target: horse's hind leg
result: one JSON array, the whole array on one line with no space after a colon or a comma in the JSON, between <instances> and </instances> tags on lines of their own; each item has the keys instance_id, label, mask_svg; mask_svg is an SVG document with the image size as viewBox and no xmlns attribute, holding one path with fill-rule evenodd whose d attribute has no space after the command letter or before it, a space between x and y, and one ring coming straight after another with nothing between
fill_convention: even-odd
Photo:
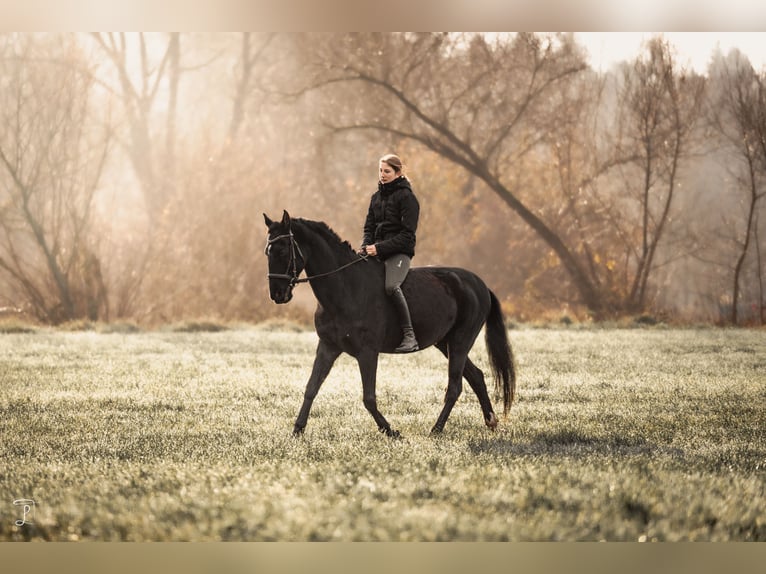
<instances>
[{"instance_id":1,"label":"horse's hind leg","mask_svg":"<svg viewBox=\"0 0 766 574\"><path fill-rule=\"evenodd\" d=\"M483 372L469 359L467 359L464 371L464 376L477 396L481 407L485 423L490 430L495 430L498 424L498 420L493 410L491 401L489 397Z\"/></svg>"},{"instance_id":2,"label":"horse's hind leg","mask_svg":"<svg viewBox=\"0 0 766 574\"><path fill-rule=\"evenodd\" d=\"M303 403L293 429L293 434L296 435L302 434L306 426L311 407L319 389L329 373L335 361L342 351L335 346L327 342L320 339L316 353L313 368L305 390Z\"/></svg>"},{"instance_id":3,"label":"horse's hind leg","mask_svg":"<svg viewBox=\"0 0 766 574\"><path fill-rule=\"evenodd\" d=\"M483 415L485 423L490 429L495 430L498 421L493 409L488 393L483 372L472 362L470 358L466 358L465 366L463 372L464 377L478 398ZM441 342L435 345L448 359L449 357L447 343Z\"/></svg>"},{"instance_id":4,"label":"horse's hind leg","mask_svg":"<svg viewBox=\"0 0 766 574\"><path fill-rule=\"evenodd\" d=\"M376 379L378 360L378 353L370 351L361 353L357 358L361 374L363 389L363 398L364 406L372 416L381 432L391 437L396 438L400 437L400 431L392 430L389 423L377 408L376 391Z\"/></svg>"},{"instance_id":5,"label":"horse's hind leg","mask_svg":"<svg viewBox=\"0 0 766 574\"><path fill-rule=\"evenodd\" d=\"M432 434L441 433L451 412L456 402L462 391L462 379L467 359L467 353L452 350L448 353L446 347L442 350L440 346L440 350L448 356L448 385L443 408L438 418L431 431Z\"/></svg>"}]
</instances>

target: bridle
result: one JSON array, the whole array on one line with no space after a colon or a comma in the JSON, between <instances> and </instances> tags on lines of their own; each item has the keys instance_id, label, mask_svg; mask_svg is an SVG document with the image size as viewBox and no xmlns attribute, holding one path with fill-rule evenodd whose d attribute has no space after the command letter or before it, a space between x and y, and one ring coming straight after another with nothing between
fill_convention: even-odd
<instances>
[{"instance_id":1,"label":"bridle","mask_svg":"<svg viewBox=\"0 0 766 574\"><path fill-rule=\"evenodd\" d=\"M297 263L296 250L300 255L305 264L305 258L291 230L287 234L283 234L267 240L267 243L264 249L264 253L268 255L270 246L277 241L283 239L290 239L290 259L286 272L281 274L275 273L268 273L267 278L284 279L288 280L291 287L304 280L298 278L299 273L297 269Z\"/></svg>"},{"instance_id":2,"label":"bridle","mask_svg":"<svg viewBox=\"0 0 766 574\"><path fill-rule=\"evenodd\" d=\"M277 279L285 279L289 281L289 286L292 287L297 284L307 282L311 280L328 276L336 273L361 261L366 261L368 256L362 256L334 270L324 273L299 278L299 272L297 266L297 256L299 254L305 265L306 259L290 228L287 234L284 234L268 239L263 252L268 256L269 247L278 240L287 239L290 241L290 259L286 273L268 273L266 277Z\"/></svg>"}]
</instances>

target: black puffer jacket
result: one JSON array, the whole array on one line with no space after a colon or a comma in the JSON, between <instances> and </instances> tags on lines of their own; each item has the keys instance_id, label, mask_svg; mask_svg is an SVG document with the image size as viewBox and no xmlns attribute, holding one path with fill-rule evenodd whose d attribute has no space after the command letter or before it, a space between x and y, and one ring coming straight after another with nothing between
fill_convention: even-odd
<instances>
[{"instance_id":1,"label":"black puffer jacket","mask_svg":"<svg viewBox=\"0 0 766 574\"><path fill-rule=\"evenodd\" d=\"M364 227L363 246L376 244L378 256L384 260L392 255L401 253L413 258L416 241L416 232L419 215L419 203L412 190L409 180L405 176L401 176L386 184L379 183L377 192L372 195Z\"/></svg>"}]
</instances>

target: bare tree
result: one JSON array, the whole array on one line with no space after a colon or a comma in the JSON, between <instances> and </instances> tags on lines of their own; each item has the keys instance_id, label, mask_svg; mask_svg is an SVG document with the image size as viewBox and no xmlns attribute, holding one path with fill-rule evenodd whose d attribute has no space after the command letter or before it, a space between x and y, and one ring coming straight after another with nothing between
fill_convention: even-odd
<instances>
[{"instance_id":1,"label":"bare tree","mask_svg":"<svg viewBox=\"0 0 766 574\"><path fill-rule=\"evenodd\" d=\"M625 307L625 290L620 280L619 257L615 252L623 249L627 236L622 219L617 215L614 186L610 185L615 170L635 160L635 155L616 144L615 127L612 118L615 98L609 77L586 70L570 83L561 85L557 94L558 128L546 137L545 164L539 170L542 180L538 187L550 193L544 209L551 224L583 262L583 268L598 291L607 308L619 310Z\"/></svg>"},{"instance_id":2,"label":"bare tree","mask_svg":"<svg viewBox=\"0 0 766 574\"><path fill-rule=\"evenodd\" d=\"M711 121L731 152L734 162L730 167L740 190L745 191L744 229L739 232L737 241L739 248L733 270L730 321L736 325L739 321L739 305L742 288L742 280L746 262L752 246L755 245L756 270L759 299L760 322L764 321L763 274L762 256L758 235L758 214L766 183L766 73L756 73L749 62L739 52L731 52L730 57L713 68L716 77L718 89L712 102L710 110Z\"/></svg>"},{"instance_id":3,"label":"bare tree","mask_svg":"<svg viewBox=\"0 0 766 574\"><path fill-rule=\"evenodd\" d=\"M107 314L106 292L98 259L91 246L92 205L109 151L110 129L94 112L92 75L81 73L82 56L76 43L69 38L26 37L13 43L13 54L2 61L4 83L0 99L0 268L19 289L18 293L35 316L43 321L56 323L81 317L97 318Z\"/></svg>"},{"instance_id":4,"label":"bare tree","mask_svg":"<svg viewBox=\"0 0 766 574\"><path fill-rule=\"evenodd\" d=\"M653 38L647 45L647 57L638 57L624 72L623 96L623 125L621 129L624 139L625 155L633 158L631 168L625 167L624 183L633 204L638 206L637 223L623 235L631 238L627 248L630 283L627 295L627 307L640 312L645 307L650 276L655 267L658 250L666 234L679 191L680 171L683 165L693 154L695 131L700 119L705 85L703 78L679 69L675 63L670 44L660 38ZM622 214L624 219L632 222L630 203ZM639 241L632 240L637 234Z\"/></svg>"},{"instance_id":5,"label":"bare tree","mask_svg":"<svg viewBox=\"0 0 766 574\"><path fill-rule=\"evenodd\" d=\"M127 134L123 142L143 192L146 208L150 221L156 224L175 188L175 166L176 120L179 83L182 72L180 33L170 33L164 40L156 36L147 37L144 33L129 36L125 33L96 33L92 36L111 64L117 78L117 85L111 88L123 105L127 127ZM166 104L164 115L164 130L157 131L162 123L155 120L161 98ZM159 143L164 141L164 150ZM105 85L111 85L108 81L104 80Z\"/></svg>"},{"instance_id":6,"label":"bare tree","mask_svg":"<svg viewBox=\"0 0 766 574\"><path fill-rule=\"evenodd\" d=\"M116 277L113 291L116 315L122 317L134 315L148 273L157 265L157 255L168 247L158 241L167 217L167 208L179 192L178 186L179 140L178 111L182 85L181 80L184 73L182 37L180 33L158 34L96 33L89 35L105 58L106 65L102 65L96 72L99 84L106 89L123 113L119 115L117 138L125 152L140 189L147 228L143 237L129 246L120 246L119 268L110 272Z\"/></svg>"}]
</instances>

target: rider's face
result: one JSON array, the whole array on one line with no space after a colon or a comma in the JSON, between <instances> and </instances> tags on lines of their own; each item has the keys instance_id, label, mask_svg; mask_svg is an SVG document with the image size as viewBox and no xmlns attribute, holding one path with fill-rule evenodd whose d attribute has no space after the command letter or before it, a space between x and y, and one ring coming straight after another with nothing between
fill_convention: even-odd
<instances>
[{"instance_id":1,"label":"rider's face","mask_svg":"<svg viewBox=\"0 0 766 574\"><path fill-rule=\"evenodd\" d=\"M381 161L379 165L379 179L381 183L385 184L390 182L397 178L399 174L388 163Z\"/></svg>"}]
</instances>

